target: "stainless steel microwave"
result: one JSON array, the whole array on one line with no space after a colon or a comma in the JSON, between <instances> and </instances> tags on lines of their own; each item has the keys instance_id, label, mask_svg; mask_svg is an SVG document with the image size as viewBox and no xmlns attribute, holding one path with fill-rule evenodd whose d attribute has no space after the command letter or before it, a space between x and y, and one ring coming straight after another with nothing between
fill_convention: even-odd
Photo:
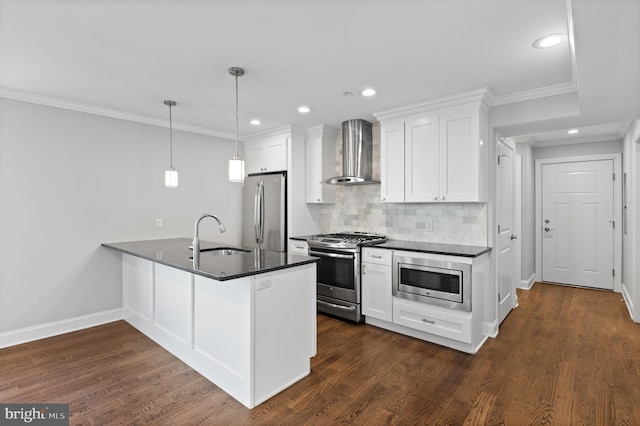
<instances>
[{"instance_id":1,"label":"stainless steel microwave","mask_svg":"<svg viewBox=\"0 0 640 426\"><path fill-rule=\"evenodd\" d=\"M403 256L393 256L393 268L392 273L393 295L397 297L469 312L471 311L471 265L434 259L419 258Z\"/></svg>"}]
</instances>

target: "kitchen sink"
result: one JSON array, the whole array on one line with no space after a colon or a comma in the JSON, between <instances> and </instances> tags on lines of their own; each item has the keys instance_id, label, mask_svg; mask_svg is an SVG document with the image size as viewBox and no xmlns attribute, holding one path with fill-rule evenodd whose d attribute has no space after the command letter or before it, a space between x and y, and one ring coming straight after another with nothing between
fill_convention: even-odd
<instances>
[{"instance_id":1,"label":"kitchen sink","mask_svg":"<svg viewBox=\"0 0 640 426\"><path fill-rule=\"evenodd\" d=\"M200 253L208 253L209 255L220 256L226 256L238 254L249 253L250 250L226 247L219 247L215 248L208 248L200 249ZM189 259L193 259L193 256L190 256Z\"/></svg>"}]
</instances>

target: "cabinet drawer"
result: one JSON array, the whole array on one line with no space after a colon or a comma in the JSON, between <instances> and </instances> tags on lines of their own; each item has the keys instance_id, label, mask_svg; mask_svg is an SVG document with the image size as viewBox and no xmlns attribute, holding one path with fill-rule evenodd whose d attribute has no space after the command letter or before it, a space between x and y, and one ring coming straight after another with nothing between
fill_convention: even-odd
<instances>
[{"instance_id":1,"label":"cabinet drawer","mask_svg":"<svg viewBox=\"0 0 640 426\"><path fill-rule=\"evenodd\" d=\"M393 250L369 248L364 247L362 251L362 262L373 263L385 265L391 265L392 261L392 256Z\"/></svg>"},{"instance_id":2,"label":"cabinet drawer","mask_svg":"<svg viewBox=\"0 0 640 426\"><path fill-rule=\"evenodd\" d=\"M297 254L308 255L308 245L306 241L292 240L290 240L289 247L289 252L292 254Z\"/></svg>"},{"instance_id":3,"label":"cabinet drawer","mask_svg":"<svg viewBox=\"0 0 640 426\"><path fill-rule=\"evenodd\" d=\"M456 313L448 310L433 308L426 305L393 297L393 321L394 323L432 334L444 337L466 343L471 343L471 314Z\"/></svg>"}]
</instances>

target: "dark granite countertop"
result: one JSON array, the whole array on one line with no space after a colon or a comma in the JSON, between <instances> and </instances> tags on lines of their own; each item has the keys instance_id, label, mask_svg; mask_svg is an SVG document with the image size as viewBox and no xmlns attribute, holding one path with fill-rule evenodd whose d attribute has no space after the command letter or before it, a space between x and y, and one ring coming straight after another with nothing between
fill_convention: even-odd
<instances>
[{"instance_id":1,"label":"dark granite countertop","mask_svg":"<svg viewBox=\"0 0 640 426\"><path fill-rule=\"evenodd\" d=\"M252 249L243 249L251 251L245 253L222 256L215 255L210 252L202 251L209 248L226 247L240 249L244 248L230 245L204 241L200 241L200 266L198 270L194 270L191 258L193 252L189 247L193 240L186 238L163 239L109 243L103 243L102 246L189 272L197 274L220 281L229 280L302 265L317 262L317 258L312 257L273 251Z\"/></svg>"},{"instance_id":2,"label":"dark granite countertop","mask_svg":"<svg viewBox=\"0 0 640 426\"><path fill-rule=\"evenodd\" d=\"M313 235L313 234L311 235L301 236L297 236L289 237L290 240L304 241L308 241L306 240Z\"/></svg>"},{"instance_id":3,"label":"dark granite countertop","mask_svg":"<svg viewBox=\"0 0 640 426\"><path fill-rule=\"evenodd\" d=\"M379 244L366 244L365 247L372 247L386 249L413 251L418 252L468 257L477 257L491 250L490 247L450 244L426 242L395 240L391 239Z\"/></svg>"}]
</instances>

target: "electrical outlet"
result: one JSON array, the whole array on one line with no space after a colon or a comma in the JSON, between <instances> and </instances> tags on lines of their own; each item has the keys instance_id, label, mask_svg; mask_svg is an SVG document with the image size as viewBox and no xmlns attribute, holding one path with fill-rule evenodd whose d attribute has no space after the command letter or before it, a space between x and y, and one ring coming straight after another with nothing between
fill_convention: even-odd
<instances>
[{"instance_id":1,"label":"electrical outlet","mask_svg":"<svg viewBox=\"0 0 640 426\"><path fill-rule=\"evenodd\" d=\"M431 221L427 221L426 224L426 231L429 232L433 232L433 222Z\"/></svg>"},{"instance_id":2,"label":"electrical outlet","mask_svg":"<svg viewBox=\"0 0 640 426\"><path fill-rule=\"evenodd\" d=\"M163 220L161 218L157 218L159 219L156 219L156 229L163 229Z\"/></svg>"}]
</instances>

